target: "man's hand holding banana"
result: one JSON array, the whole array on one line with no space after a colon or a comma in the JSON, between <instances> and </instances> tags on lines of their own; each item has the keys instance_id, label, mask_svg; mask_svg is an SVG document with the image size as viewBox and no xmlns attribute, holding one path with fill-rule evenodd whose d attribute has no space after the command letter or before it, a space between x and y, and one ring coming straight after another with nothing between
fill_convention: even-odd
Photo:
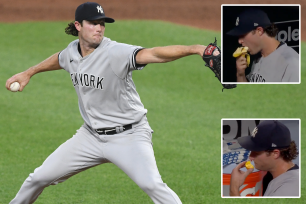
<instances>
[{"instance_id":1,"label":"man's hand holding banana","mask_svg":"<svg viewBox=\"0 0 306 204\"><path fill-rule=\"evenodd\" d=\"M233 57L237 58L236 59L237 76L238 75L245 75L245 69L249 66L250 62L250 56L248 52L248 47L238 47L236 51L233 53Z\"/></svg>"}]
</instances>

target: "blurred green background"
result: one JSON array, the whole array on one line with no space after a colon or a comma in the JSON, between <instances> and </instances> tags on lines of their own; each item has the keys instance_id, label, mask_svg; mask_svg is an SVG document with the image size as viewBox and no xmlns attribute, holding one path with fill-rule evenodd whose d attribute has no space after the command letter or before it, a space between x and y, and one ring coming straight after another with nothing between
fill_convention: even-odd
<instances>
[{"instance_id":1,"label":"blurred green background","mask_svg":"<svg viewBox=\"0 0 306 204\"><path fill-rule=\"evenodd\" d=\"M305 131L304 121L305 117L304 105L306 101L305 84L293 85L240 85L235 89L222 91L222 86L209 68L205 67L200 56L190 56L167 64L149 64L141 71L134 71L133 78L144 106L148 109L148 120L154 132L153 139L155 156L160 173L164 182L177 193L183 203L190 204L215 203L304 203L305 197L304 156L305 152L301 150L302 186L302 199L221 199L221 118L301 118L301 132ZM78 109L77 98L68 73L64 70L41 73L33 77L23 92L13 93L5 89L5 81L13 75L23 71L66 47L75 38L64 33L67 22L37 22L31 23L0 24L0 33L1 45L0 49L1 63L0 85L2 84L0 99L0 125L0 203L9 203L14 197L25 179L37 167L61 144L71 137L83 123ZM41 204L62 203L123 203L127 204L144 203L152 203L151 199L117 167L112 164L105 164L85 171L60 184L46 188L36 202ZM114 24L107 24L105 36L119 42L148 47L174 45L209 44L216 37L220 46L221 33L158 21L119 21ZM302 57L301 67L302 71L301 81L306 80L306 74L303 70L306 65ZM302 41L301 56L305 53L306 45ZM301 148L305 149L305 139L301 136Z\"/></svg>"}]
</instances>

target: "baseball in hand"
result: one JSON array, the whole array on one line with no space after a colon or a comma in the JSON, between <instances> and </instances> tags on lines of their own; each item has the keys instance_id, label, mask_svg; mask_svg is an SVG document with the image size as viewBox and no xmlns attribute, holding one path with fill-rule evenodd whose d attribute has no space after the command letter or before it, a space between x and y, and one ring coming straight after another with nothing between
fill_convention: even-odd
<instances>
[{"instance_id":1,"label":"baseball in hand","mask_svg":"<svg viewBox=\"0 0 306 204\"><path fill-rule=\"evenodd\" d=\"M21 85L17 82L15 82L10 85L10 90L13 92L17 92L19 90L20 86Z\"/></svg>"}]
</instances>

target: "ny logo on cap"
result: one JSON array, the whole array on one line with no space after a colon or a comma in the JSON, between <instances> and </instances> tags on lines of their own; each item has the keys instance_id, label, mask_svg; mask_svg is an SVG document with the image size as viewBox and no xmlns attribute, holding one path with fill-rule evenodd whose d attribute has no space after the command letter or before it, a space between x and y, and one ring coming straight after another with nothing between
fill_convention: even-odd
<instances>
[{"instance_id":1,"label":"ny logo on cap","mask_svg":"<svg viewBox=\"0 0 306 204\"><path fill-rule=\"evenodd\" d=\"M254 23L254 26L258 26L258 23Z\"/></svg>"},{"instance_id":2,"label":"ny logo on cap","mask_svg":"<svg viewBox=\"0 0 306 204\"><path fill-rule=\"evenodd\" d=\"M237 17L236 22L236 24L234 25L238 26L239 24L239 17Z\"/></svg>"},{"instance_id":3,"label":"ny logo on cap","mask_svg":"<svg viewBox=\"0 0 306 204\"><path fill-rule=\"evenodd\" d=\"M99 13L103 14L103 11L101 6L97 6L98 13L101 12Z\"/></svg>"},{"instance_id":4,"label":"ny logo on cap","mask_svg":"<svg viewBox=\"0 0 306 204\"><path fill-rule=\"evenodd\" d=\"M251 134L252 137L255 137L256 133L257 135L258 130L258 129L259 128L255 127Z\"/></svg>"},{"instance_id":5,"label":"ny logo on cap","mask_svg":"<svg viewBox=\"0 0 306 204\"><path fill-rule=\"evenodd\" d=\"M277 147L277 145L273 143L272 144L271 146L273 147Z\"/></svg>"}]
</instances>

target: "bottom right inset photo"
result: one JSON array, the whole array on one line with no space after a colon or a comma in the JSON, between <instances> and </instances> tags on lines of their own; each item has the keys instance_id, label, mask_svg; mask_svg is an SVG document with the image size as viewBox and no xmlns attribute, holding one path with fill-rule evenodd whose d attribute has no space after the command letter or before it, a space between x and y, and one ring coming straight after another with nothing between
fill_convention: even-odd
<instances>
[{"instance_id":1,"label":"bottom right inset photo","mask_svg":"<svg viewBox=\"0 0 306 204\"><path fill-rule=\"evenodd\" d=\"M301 123L300 119L264 119L221 119L221 158L222 162L221 189L221 197L226 198L258 197L293 198L300 198L301 185L300 182L300 131Z\"/></svg>"}]
</instances>

